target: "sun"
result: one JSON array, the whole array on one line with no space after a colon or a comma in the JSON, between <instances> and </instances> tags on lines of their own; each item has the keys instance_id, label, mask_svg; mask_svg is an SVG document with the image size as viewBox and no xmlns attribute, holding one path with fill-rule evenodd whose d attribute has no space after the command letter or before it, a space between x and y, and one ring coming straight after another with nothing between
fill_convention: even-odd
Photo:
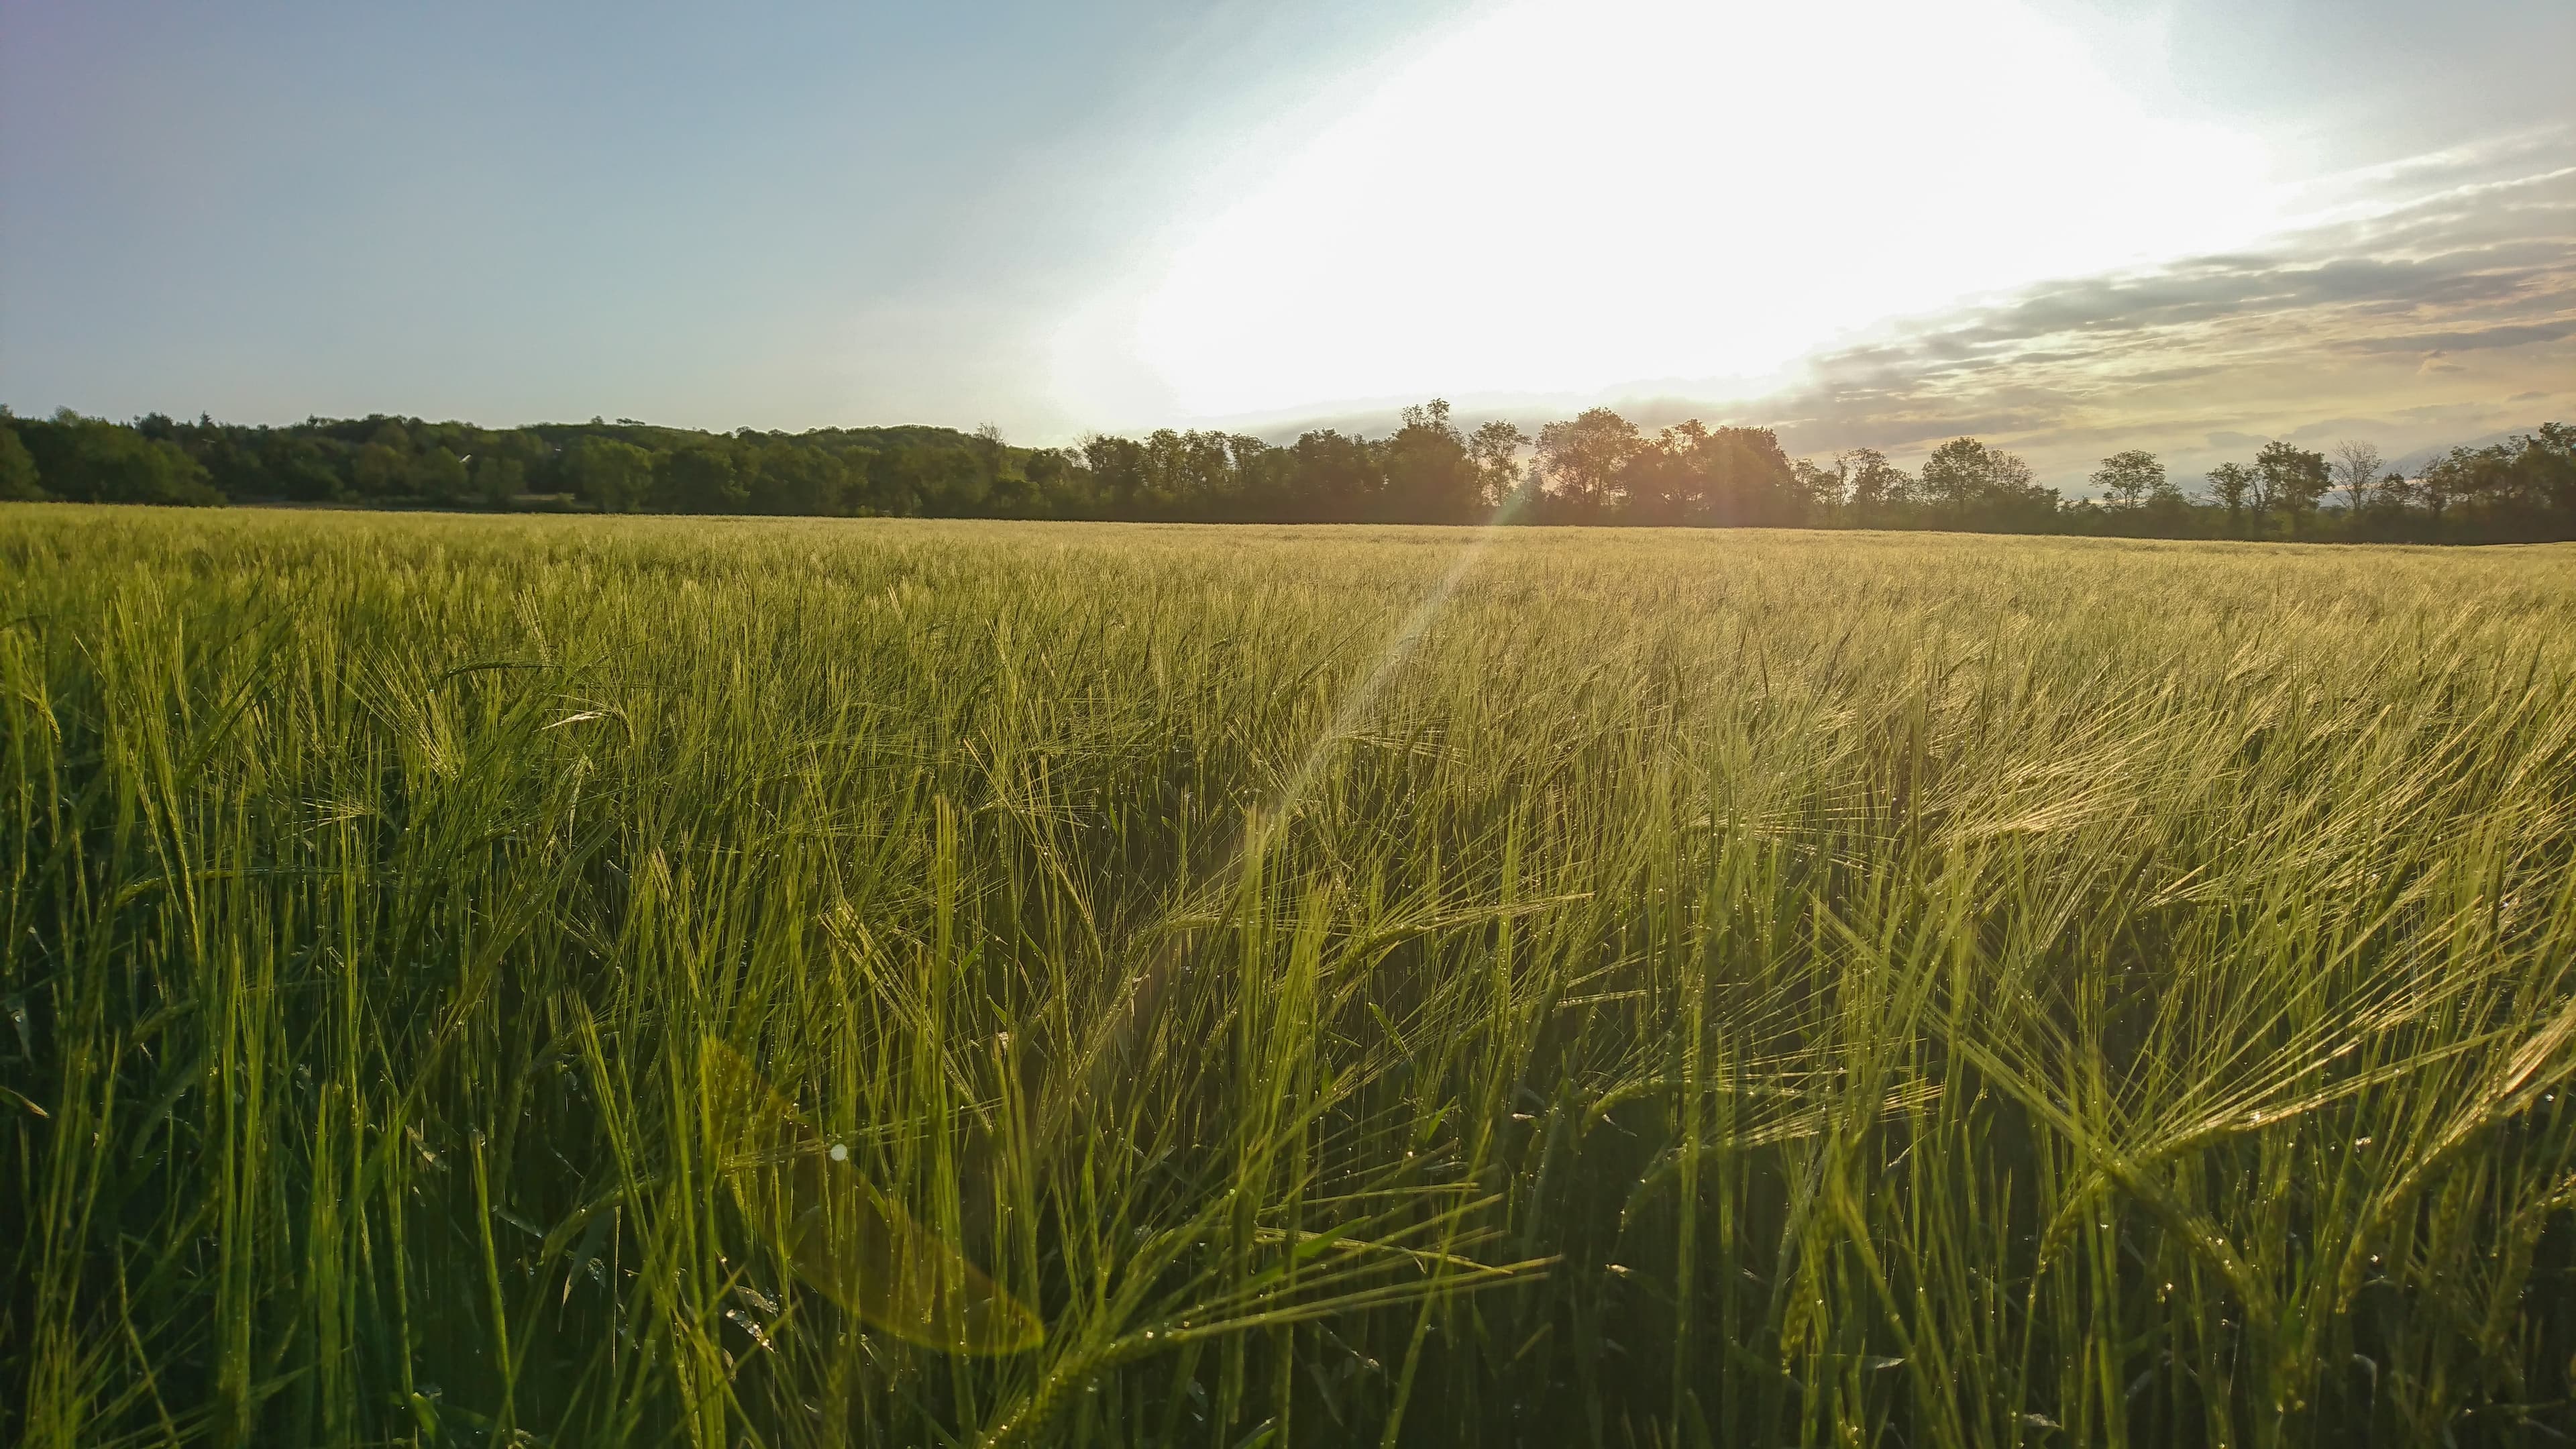
<instances>
[{"instance_id":1,"label":"sun","mask_svg":"<svg viewBox=\"0 0 2576 1449\"><path fill-rule=\"evenodd\" d=\"M1184 413L1214 417L1405 397L1585 393L1643 380L1759 378L1838 335L1970 295L2226 245L2258 232L2267 213L2266 155L2249 137L2150 109L2112 80L2075 36L2010 0L1830 0L1792 5L1635 0L1537 0L1485 15L1433 42L1354 107L1318 122L1251 192L1215 201L1146 285L1133 321L1133 349Z\"/></svg>"}]
</instances>

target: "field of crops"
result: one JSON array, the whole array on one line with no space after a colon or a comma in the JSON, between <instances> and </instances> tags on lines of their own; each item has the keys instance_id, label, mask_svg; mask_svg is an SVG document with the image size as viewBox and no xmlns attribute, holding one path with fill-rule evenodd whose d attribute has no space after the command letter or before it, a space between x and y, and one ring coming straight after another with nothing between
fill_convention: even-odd
<instances>
[{"instance_id":1,"label":"field of crops","mask_svg":"<svg viewBox=\"0 0 2576 1449\"><path fill-rule=\"evenodd\" d=\"M2342 550L1917 535L453 518L12 507L0 516L0 1442L69 1444L2087 1444L2542 1443L2576 1419L2576 550Z\"/></svg>"}]
</instances>

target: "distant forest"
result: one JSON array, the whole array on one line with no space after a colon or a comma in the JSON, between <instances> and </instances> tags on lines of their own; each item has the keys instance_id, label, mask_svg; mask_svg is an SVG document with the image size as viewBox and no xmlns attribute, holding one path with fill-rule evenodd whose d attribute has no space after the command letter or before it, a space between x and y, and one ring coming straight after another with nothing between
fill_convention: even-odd
<instances>
[{"instance_id":1,"label":"distant forest","mask_svg":"<svg viewBox=\"0 0 2576 1449\"><path fill-rule=\"evenodd\" d=\"M1445 401L1408 409L1392 434L1374 439L1317 429L1281 446L1240 434L1162 430L1142 438L1095 436L1069 448L1010 447L995 432L906 427L714 434L622 420L503 429L380 416L271 427L176 421L156 413L125 425L64 412L44 421L0 415L0 498L191 505L252 504L527 511L1192 521L1869 527L2197 538L2486 542L2576 539L2576 426L2555 422L2496 446L2453 449L2406 476L2363 441L2314 452L2277 440L2196 480L2174 479L2152 453L2125 450L2103 460L2081 499L2038 485L2022 458L1969 437L1941 444L1911 473L1869 448L1818 460L1787 457L1772 429L1686 423L1649 433L1605 407L1541 427L1534 438L1501 421L1462 431Z\"/></svg>"}]
</instances>

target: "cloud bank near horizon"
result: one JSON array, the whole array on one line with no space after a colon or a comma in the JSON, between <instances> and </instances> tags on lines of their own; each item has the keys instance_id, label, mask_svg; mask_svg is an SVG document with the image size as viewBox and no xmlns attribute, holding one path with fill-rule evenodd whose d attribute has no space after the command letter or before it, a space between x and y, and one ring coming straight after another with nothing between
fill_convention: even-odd
<instances>
[{"instance_id":1,"label":"cloud bank near horizon","mask_svg":"<svg viewBox=\"0 0 2576 1449\"><path fill-rule=\"evenodd\" d=\"M1811 456L1869 446L1905 459L1956 435L1977 435L2024 452L2053 483L2076 487L2100 456L2130 446L2154 449L2186 477L2277 437L2317 447L2348 436L2375 441L2393 458L2576 414L2576 167L2549 164L2569 152L2570 133L2550 132L2378 168L2315 220L2258 247L2109 274L2041 283L1948 312L1894 322L1808 357L1781 386L1748 396L1696 389L1686 381L1631 386L1583 396L1457 398L1463 416L1535 422L1587 405L1610 405L1649 427L1691 418L1777 427L1790 451ZM1392 422L1394 408L1362 407L1250 427L1277 436L1315 425L1372 431Z\"/></svg>"}]
</instances>

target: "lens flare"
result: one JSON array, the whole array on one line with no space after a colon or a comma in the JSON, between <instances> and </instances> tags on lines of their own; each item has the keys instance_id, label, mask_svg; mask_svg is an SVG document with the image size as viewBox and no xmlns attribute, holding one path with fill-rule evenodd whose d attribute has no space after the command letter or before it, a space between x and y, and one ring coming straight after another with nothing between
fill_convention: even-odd
<instances>
[{"instance_id":1,"label":"lens flare","mask_svg":"<svg viewBox=\"0 0 2576 1449\"><path fill-rule=\"evenodd\" d=\"M1035 1350L1045 1337L1037 1315L849 1167L846 1148L830 1143L731 1045L708 1036L702 1057L725 1180L742 1212L800 1280L844 1311L904 1342L955 1354L996 1355Z\"/></svg>"}]
</instances>

